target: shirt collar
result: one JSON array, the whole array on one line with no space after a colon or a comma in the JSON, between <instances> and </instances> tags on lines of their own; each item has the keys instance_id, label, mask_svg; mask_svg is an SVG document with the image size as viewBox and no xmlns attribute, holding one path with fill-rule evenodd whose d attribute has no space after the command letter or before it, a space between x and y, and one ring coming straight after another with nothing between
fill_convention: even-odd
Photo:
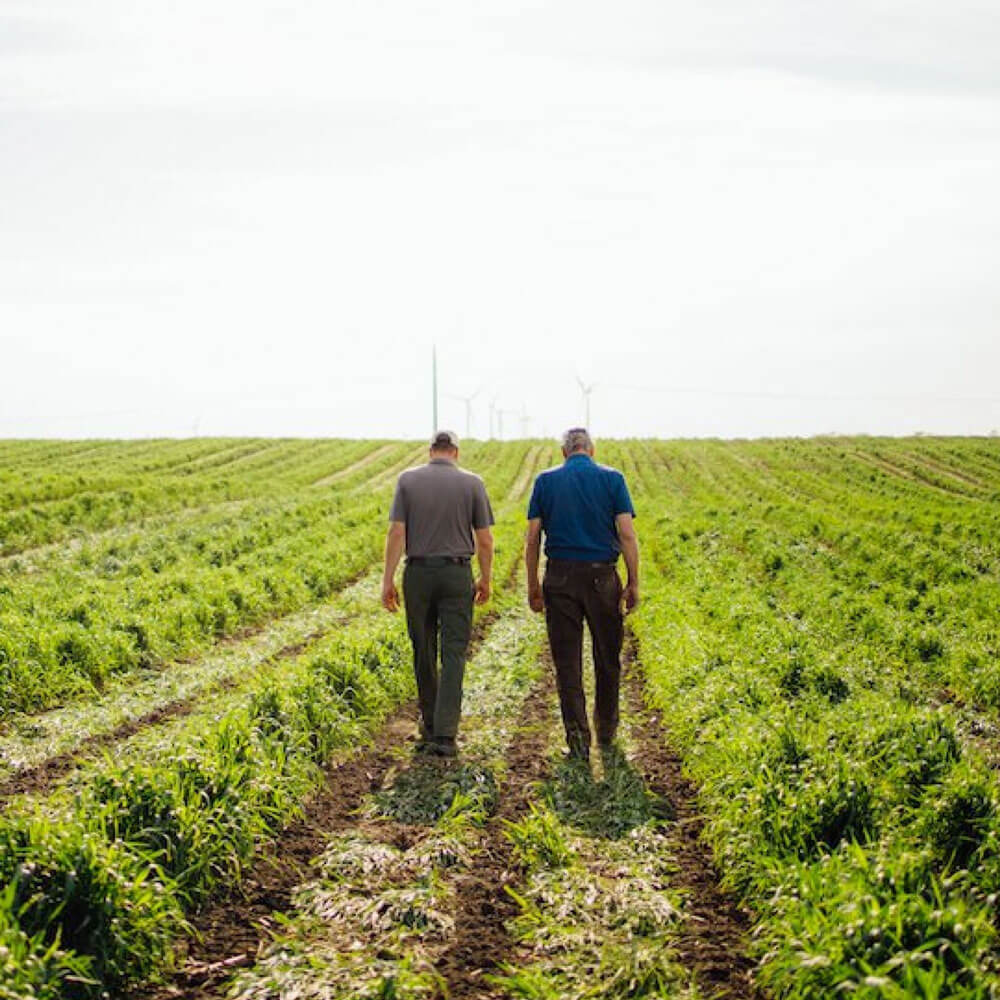
<instances>
[{"instance_id":1,"label":"shirt collar","mask_svg":"<svg viewBox=\"0 0 1000 1000\"><path fill-rule=\"evenodd\" d=\"M438 457L429 459L428 464L449 465L453 466L457 464L456 461L451 459Z\"/></svg>"},{"instance_id":2,"label":"shirt collar","mask_svg":"<svg viewBox=\"0 0 1000 1000\"><path fill-rule=\"evenodd\" d=\"M570 455L566 457L566 463L579 459L583 459L589 462L594 462L591 456L584 452L578 452Z\"/></svg>"}]
</instances>

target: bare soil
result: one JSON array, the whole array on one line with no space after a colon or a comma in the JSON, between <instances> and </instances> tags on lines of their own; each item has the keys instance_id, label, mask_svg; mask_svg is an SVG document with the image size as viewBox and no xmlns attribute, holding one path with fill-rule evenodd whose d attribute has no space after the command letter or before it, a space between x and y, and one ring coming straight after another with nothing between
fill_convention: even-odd
<instances>
[{"instance_id":1,"label":"bare soil","mask_svg":"<svg viewBox=\"0 0 1000 1000\"><path fill-rule=\"evenodd\" d=\"M280 832L274 840L264 843L239 884L191 918L193 934L182 946L178 955L179 972L164 984L130 991L128 1000L206 1000L223 997L225 984L235 969L252 964L271 938L275 913L288 912L292 906L292 894L312 873L311 861L322 853L331 835L348 831L407 850L426 834L426 828L379 820L369 821L358 815L366 797L381 788L389 772L416 742L418 709L414 701L397 708L378 732L370 749L328 767L321 791L306 804L304 816ZM515 745L508 760L512 782L539 769L545 735L538 735L532 749ZM490 915L491 904L475 902L491 888L478 862L470 876L468 910L479 910L484 923ZM527 778L517 781L518 793L506 789L496 816L512 816L508 802L516 802L522 812L527 804ZM548 695L531 694L526 702L517 731L537 715L544 722ZM498 613L493 609L474 624L468 655L471 660ZM503 933L504 950L509 947L503 927L514 905L502 888L503 882L496 882L505 908L492 921ZM496 818L490 825L488 851L493 840L506 844ZM464 960L457 944L451 965ZM459 941L464 940L464 908L459 931ZM546 671L550 687L555 672Z\"/></svg>"},{"instance_id":2,"label":"bare soil","mask_svg":"<svg viewBox=\"0 0 1000 1000\"><path fill-rule=\"evenodd\" d=\"M517 820L525 814L535 786L546 777L549 760L545 752L548 741L555 672L546 652L543 677L529 694L520 712L513 741L506 755L506 775L497 810L486 826L483 845L476 855L470 870L458 877L455 889L461 906L453 941L437 962L437 971L446 979L448 1000L469 1000L500 996L483 977L499 972L501 963L511 956L514 944L506 925L518 913L518 906L505 889L520 877L512 862L512 846L504 834L504 822Z\"/></svg>"},{"instance_id":3,"label":"bare soil","mask_svg":"<svg viewBox=\"0 0 1000 1000\"><path fill-rule=\"evenodd\" d=\"M188 940L185 951L179 956L180 972L166 985L129 993L130 1000L203 1000L224 995L220 988L236 966L251 964L270 939L274 913L291 910L293 890L311 874L310 862L323 852L331 834L360 827L356 814L367 795L379 789L389 768L398 760L399 748L413 742L416 732L414 703L401 706L385 723L370 749L329 767L322 790L307 804L304 816L282 831L277 841L262 845L257 858L248 869L241 884L191 918L195 934ZM379 831L400 847L409 847L409 837L390 824L379 823Z\"/></svg>"}]
</instances>

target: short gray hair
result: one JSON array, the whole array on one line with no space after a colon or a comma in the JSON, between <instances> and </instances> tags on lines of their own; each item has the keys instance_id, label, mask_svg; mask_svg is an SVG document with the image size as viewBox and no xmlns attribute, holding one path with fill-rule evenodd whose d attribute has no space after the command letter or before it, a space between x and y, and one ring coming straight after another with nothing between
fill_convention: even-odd
<instances>
[{"instance_id":1,"label":"short gray hair","mask_svg":"<svg viewBox=\"0 0 1000 1000\"><path fill-rule=\"evenodd\" d=\"M459 447L459 440L457 435L454 431L443 429L437 431L431 440L430 444L431 450L457 450Z\"/></svg>"},{"instance_id":2,"label":"short gray hair","mask_svg":"<svg viewBox=\"0 0 1000 1000\"><path fill-rule=\"evenodd\" d=\"M593 441L587 429L580 427L569 428L563 435L562 440L562 447L565 452L569 454L580 451L590 451L593 447Z\"/></svg>"}]
</instances>

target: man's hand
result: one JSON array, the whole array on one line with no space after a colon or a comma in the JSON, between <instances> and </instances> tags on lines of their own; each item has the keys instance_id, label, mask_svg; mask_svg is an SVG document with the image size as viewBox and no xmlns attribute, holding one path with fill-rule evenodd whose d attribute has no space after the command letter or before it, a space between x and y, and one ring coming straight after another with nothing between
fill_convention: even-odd
<instances>
[{"instance_id":1,"label":"man's hand","mask_svg":"<svg viewBox=\"0 0 1000 1000\"><path fill-rule=\"evenodd\" d=\"M385 562L381 598L382 605L388 612L395 612L399 610L400 604L400 598L394 582L396 569L404 551L406 542L405 523L401 521L391 521L389 527L386 539L385 552Z\"/></svg>"},{"instance_id":2,"label":"man's hand","mask_svg":"<svg viewBox=\"0 0 1000 1000\"><path fill-rule=\"evenodd\" d=\"M529 608L536 614L544 610L544 599L542 589L539 583L539 562L541 543L541 537L543 529L541 519L538 517L529 519L525 541L525 561Z\"/></svg>"},{"instance_id":3,"label":"man's hand","mask_svg":"<svg viewBox=\"0 0 1000 1000\"><path fill-rule=\"evenodd\" d=\"M491 588L490 579L481 576L475 585L475 593L474 600L475 604L480 605L484 604L489 600L491 593Z\"/></svg>"},{"instance_id":4,"label":"man's hand","mask_svg":"<svg viewBox=\"0 0 1000 1000\"><path fill-rule=\"evenodd\" d=\"M640 602L639 587L638 583L628 582L625 587L623 593L626 612L630 612L637 608Z\"/></svg>"},{"instance_id":5,"label":"man's hand","mask_svg":"<svg viewBox=\"0 0 1000 1000\"><path fill-rule=\"evenodd\" d=\"M395 612L399 610L400 606L400 597L393 579L383 581L381 599L383 607L390 612Z\"/></svg>"}]
</instances>

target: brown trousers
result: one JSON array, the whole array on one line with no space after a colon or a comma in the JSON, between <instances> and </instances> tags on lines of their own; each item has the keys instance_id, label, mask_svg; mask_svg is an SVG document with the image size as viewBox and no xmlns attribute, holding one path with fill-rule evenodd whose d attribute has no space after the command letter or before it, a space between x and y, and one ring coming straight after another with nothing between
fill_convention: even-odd
<instances>
[{"instance_id":1,"label":"brown trousers","mask_svg":"<svg viewBox=\"0 0 1000 1000\"><path fill-rule=\"evenodd\" d=\"M595 671L595 726L599 744L610 744L616 734L619 715L620 657L623 639L622 586L614 565L560 560L548 560L543 583L548 635L555 666L562 716L570 752L579 756L588 755L591 738L582 674L583 624L586 620L591 636Z\"/></svg>"}]
</instances>

